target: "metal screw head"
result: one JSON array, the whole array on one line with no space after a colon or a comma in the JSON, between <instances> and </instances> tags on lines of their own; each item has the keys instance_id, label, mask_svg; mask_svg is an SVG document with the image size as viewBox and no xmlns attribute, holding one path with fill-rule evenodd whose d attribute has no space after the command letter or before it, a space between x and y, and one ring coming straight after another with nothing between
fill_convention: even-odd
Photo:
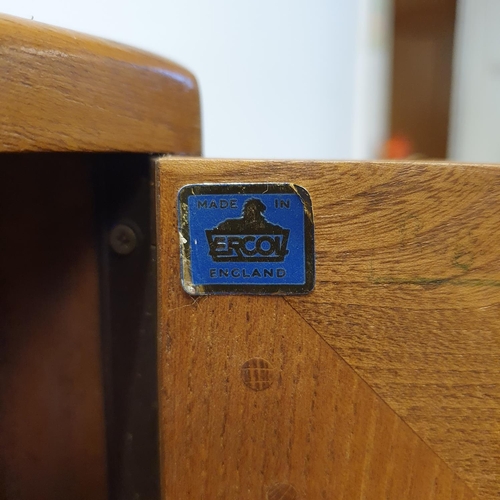
<instances>
[{"instance_id":1,"label":"metal screw head","mask_svg":"<svg viewBox=\"0 0 500 500\"><path fill-rule=\"evenodd\" d=\"M129 226L125 224L118 224L111 230L109 238L109 243L111 247L117 254L124 255L128 255L136 248L137 244L137 236L134 230Z\"/></svg>"}]
</instances>

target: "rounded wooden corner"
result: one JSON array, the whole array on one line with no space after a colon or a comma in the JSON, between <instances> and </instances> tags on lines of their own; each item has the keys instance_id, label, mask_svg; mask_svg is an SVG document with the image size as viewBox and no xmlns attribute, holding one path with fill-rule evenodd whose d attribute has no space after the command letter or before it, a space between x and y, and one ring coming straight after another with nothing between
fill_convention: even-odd
<instances>
[{"instance_id":1,"label":"rounded wooden corner","mask_svg":"<svg viewBox=\"0 0 500 500\"><path fill-rule=\"evenodd\" d=\"M171 153L199 155L201 151L199 94L196 79L189 71L169 61L136 49L34 22L7 16L0 16L0 102L2 109L0 117L0 152L49 151L78 151L101 152L113 151Z\"/></svg>"}]
</instances>

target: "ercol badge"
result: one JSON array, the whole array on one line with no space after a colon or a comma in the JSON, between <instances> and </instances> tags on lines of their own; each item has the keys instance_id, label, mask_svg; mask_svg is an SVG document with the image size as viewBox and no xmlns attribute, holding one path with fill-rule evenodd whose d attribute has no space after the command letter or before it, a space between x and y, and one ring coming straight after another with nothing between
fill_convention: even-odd
<instances>
[{"instance_id":1,"label":"ercol badge","mask_svg":"<svg viewBox=\"0 0 500 500\"><path fill-rule=\"evenodd\" d=\"M200 184L184 186L179 193L179 230L181 242L182 282L185 291L193 295L233 293L260 294L298 294L310 292L314 285L314 247L312 210L310 196L304 188L291 184Z\"/></svg>"}]
</instances>

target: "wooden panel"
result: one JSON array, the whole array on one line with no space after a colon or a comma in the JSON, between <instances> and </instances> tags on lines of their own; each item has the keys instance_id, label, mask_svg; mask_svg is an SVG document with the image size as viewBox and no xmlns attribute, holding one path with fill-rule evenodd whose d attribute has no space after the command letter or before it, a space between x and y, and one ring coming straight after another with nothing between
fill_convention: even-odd
<instances>
[{"instance_id":1,"label":"wooden panel","mask_svg":"<svg viewBox=\"0 0 500 500\"><path fill-rule=\"evenodd\" d=\"M4 155L0 156L0 325L0 498L10 500L103 500L107 498L103 406L99 342L99 301L97 267L93 238L90 169L78 155Z\"/></svg>"},{"instance_id":2,"label":"wooden panel","mask_svg":"<svg viewBox=\"0 0 500 500\"><path fill-rule=\"evenodd\" d=\"M498 260L500 204L500 170L494 167L391 163L379 164L238 161L171 158L159 160L159 347L162 478L165 498L267 498L321 498L372 499L472 498L470 487L482 498L497 499L500 481L500 315L500 264ZM180 284L176 211L176 194L181 185L199 182L238 182L293 182L305 187L311 194L316 227L317 285L312 295L292 297L207 297L195 299L183 294ZM244 385L250 379L240 369L253 358L265 359L273 369L274 381L268 389L257 391Z\"/></svg>"},{"instance_id":3,"label":"wooden panel","mask_svg":"<svg viewBox=\"0 0 500 500\"><path fill-rule=\"evenodd\" d=\"M415 153L432 158L446 158L447 148L453 51L456 0L442 0L438 2L429 0L395 0L395 12L391 118L391 133L403 135L409 139Z\"/></svg>"},{"instance_id":4,"label":"wooden panel","mask_svg":"<svg viewBox=\"0 0 500 500\"><path fill-rule=\"evenodd\" d=\"M0 103L2 110L0 117L0 151L120 151L200 154L200 123L198 90L194 77L186 70L168 61L131 48L33 22L2 16L0 22Z\"/></svg>"}]
</instances>

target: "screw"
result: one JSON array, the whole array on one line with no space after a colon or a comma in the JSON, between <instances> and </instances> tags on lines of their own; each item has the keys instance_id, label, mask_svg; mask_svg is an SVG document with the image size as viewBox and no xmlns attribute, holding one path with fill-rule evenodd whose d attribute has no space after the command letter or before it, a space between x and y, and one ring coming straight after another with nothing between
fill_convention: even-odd
<instances>
[{"instance_id":1,"label":"screw","mask_svg":"<svg viewBox=\"0 0 500 500\"><path fill-rule=\"evenodd\" d=\"M109 243L111 247L117 254L124 255L128 255L136 248L137 244L137 237L135 232L130 226L123 224L118 224L111 230L109 238Z\"/></svg>"}]
</instances>

